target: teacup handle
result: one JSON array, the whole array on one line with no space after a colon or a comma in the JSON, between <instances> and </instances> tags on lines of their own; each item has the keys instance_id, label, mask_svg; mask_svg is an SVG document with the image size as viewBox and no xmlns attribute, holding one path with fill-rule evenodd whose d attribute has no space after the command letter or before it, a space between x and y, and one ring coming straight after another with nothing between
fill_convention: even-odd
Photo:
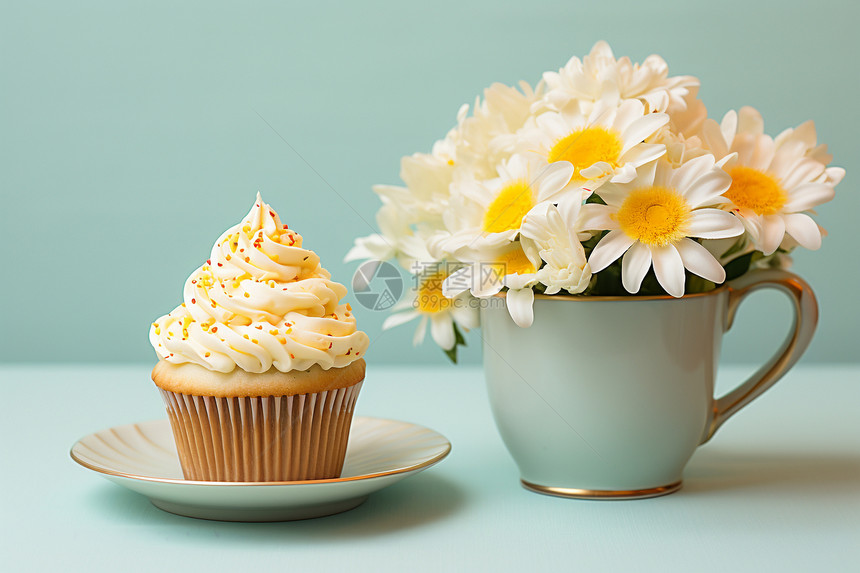
<instances>
[{"instance_id":1,"label":"teacup handle","mask_svg":"<svg viewBox=\"0 0 860 573\"><path fill-rule=\"evenodd\" d=\"M751 272L742 276L728 284L729 294L726 317L725 330L731 329L738 307L748 294L760 289L771 288L784 292L793 302L793 323L791 331L778 351L748 379L736 388L718 399L713 399L711 420L702 444L707 442L725 421L777 382L798 360L807 348L813 336L818 320L818 306L815 296L808 283L793 273L776 269L768 269Z\"/></svg>"}]
</instances>

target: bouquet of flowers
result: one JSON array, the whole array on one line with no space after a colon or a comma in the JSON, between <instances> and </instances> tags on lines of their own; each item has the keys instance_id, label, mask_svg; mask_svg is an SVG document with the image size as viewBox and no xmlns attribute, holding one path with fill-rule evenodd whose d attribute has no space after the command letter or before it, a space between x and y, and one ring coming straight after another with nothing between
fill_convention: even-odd
<instances>
[{"instance_id":1,"label":"bouquet of flowers","mask_svg":"<svg viewBox=\"0 0 860 573\"><path fill-rule=\"evenodd\" d=\"M532 324L534 294L606 295L667 294L675 297L707 291L756 267L790 265L789 253L798 246L818 250L824 232L811 217L813 208L832 199L845 170L833 166L825 145L818 145L814 124L810 121L771 137L765 133L761 114L750 106L728 112L719 123L710 118L698 94L699 80L691 76L669 76L666 61L654 54L638 65L626 58L616 59L607 43L598 42L584 59L574 57L558 72L546 72L535 88L522 81L518 88L494 83L473 104L459 109L456 126L426 154L418 153L401 159L401 178L406 186L375 185L374 190L383 203L376 216L381 233L357 239L346 259L394 259L415 277L411 295L401 300L383 326L389 328L421 317L414 341L420 344L429 321L433 339L456 361L456 346L463 343L462 331L478 326L479 300L505 292L505 301L513 321L524 328Z\"/></svg>"}]
</instances>

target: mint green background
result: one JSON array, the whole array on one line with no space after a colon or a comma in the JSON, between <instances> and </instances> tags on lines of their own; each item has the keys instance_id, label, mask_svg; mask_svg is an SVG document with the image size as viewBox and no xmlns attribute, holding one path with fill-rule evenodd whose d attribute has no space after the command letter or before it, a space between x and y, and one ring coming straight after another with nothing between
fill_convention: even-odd
<instances>
[{"instance_id":1,"label":"mint green background","mask_svg":"<svg viewBox=\"0 0 860 573\"><path fill-rule=\"evenodd\" d=\"M857 361L858 199L853 180L858 167L858 6L850 2L762 2L567 2L459 2L263 3L147 2L131 8L116 2L5 3L0 11L0 225L4 240L0 305L4 324L0 361L154 361L146 335L151 321L179 303L183 281L207 256L213 240L245 214L258 190L321 257L336 279L348 283L356 265L340 263L355 236L368 234L378 202L369 187L375 183L397 183L400 156L427 149L453 125L456 110L492 82L536 81L543 70L560 68L571 55L585 55L597 39L608 39L617 53L640 61L653 52L664 56L673 74L695 74L703 80L701 95L714 117L747 103L762 110L770 134L812 118L839 164L850 171L832 204L821 207L818 221L831 232L819 253L799 252L795 270L812 283L823 307L820 330L807 355L807 361ZM787 303L761 294L745 306L726 347L727 360L756 362L787 326ZM359 321L374 341L370 355L377 362L445 362L430 340L420 349L411 349L412 326L380 333L384 314L358 310ZM473 335L465 360L479 360L479 340ZM288 147L260 116L293 146L321 177Z\"/></svg>"}]
</instances>

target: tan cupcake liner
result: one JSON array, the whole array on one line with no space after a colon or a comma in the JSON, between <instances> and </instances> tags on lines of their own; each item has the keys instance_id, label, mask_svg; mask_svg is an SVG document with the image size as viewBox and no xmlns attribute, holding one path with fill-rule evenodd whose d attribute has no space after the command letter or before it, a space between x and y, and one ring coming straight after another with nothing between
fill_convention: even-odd
<instances>
[{"instance_id":1,"label":"tan cupcake liner","mask_svg":"<svg viewBox=\"0 0 860 573\"><path fill-rule=\"evenodd\" d=\"M185 478L190 480L239 482L288 481L337 478L342 470L354 408L362 381L349 387L315 393L289 396L253 397L220 397L187 395L159 389L165 402Z\"/></svg>"}]
</instances>

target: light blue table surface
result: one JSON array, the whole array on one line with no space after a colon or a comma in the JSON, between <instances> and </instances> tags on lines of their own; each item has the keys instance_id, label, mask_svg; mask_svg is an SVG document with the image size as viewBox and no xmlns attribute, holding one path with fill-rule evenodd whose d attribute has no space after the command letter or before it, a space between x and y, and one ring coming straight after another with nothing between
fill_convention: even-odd
<instances>
[{"instance_id":1,"label":"light blue table surface","mask_svg":"<svg viewBox=\"0 0 860 573\"><path fill-rule=\"evenodd\" d=\"M185 518L159 511L146 500L73 463L67 452L74 441L87 433L116 425L165 417L162 404L148 377L148 366L3 366L0 378L7 405L0 418L3 441L1 563L2 571L272 571L720 571L859 571L860 559L860 367L810 365L797 367L783 381L727 424L709 444L699 449L686 470L684 489L673 495L648 500L604 502L558 499L528 492L519 486L517 471L495 430L479 368L370 367L358 406L358 414L407 420L433 428L450 438L454 450L441 464L371 496L365 504L348 513L308 521L265 524L224 523ZM749 369L723 368L718 386L725 387Z\"/></svg>"}]
</instances>

